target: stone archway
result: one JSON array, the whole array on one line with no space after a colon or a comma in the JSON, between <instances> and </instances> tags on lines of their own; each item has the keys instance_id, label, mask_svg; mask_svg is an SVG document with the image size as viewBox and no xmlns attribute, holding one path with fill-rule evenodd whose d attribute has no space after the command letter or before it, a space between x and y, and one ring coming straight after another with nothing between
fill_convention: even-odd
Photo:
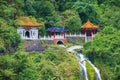
<instances>
[{"instance_id":1,"label":"stone archway","mask_svg":"<svg viewBox=\"0 0 120 80\"><path fill-rule=\"evenodd\" d=\"M54 43L57 44L65 44L66 43L66 39L65 38L63 39L54 39Z\"/></svg>"},{"instance_id":2,"label":"stone archway","mask_svg":"<svg viewBox=\"0 0 120 80\"><path fill-rule=\"evenodd\" d=\"M25 32L25 37L30 38L30 32L28 31Z\"/></svg>"},{"instance_id":3,"label":"stone archway","mask_svg":"<svg viewBox=\"0 0 120 80\"><path fill-rule=\"evenodd\" d=\"M57 44L63 44L63 42L62 41L58 41Z\"/></svg>"}]
</instances>

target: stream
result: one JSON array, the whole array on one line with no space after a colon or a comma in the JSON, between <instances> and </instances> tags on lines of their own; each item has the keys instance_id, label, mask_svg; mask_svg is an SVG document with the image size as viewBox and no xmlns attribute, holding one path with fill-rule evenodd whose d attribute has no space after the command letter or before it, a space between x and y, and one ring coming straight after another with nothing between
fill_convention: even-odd
<instances>
[{"instance_id":1,"label":"stream","mask_svg":"<svg viewBox=\"0 0 120 80\"><path fill-rule=\"evenodd\" d=\"M73 50L82 48L82 46L73 46L69 48L67 48L68 53L69 52L76 53L77 57L80 67L80 76L81 80L89 80L88 74L87 70L86 63L89 63L92 67L94 70L96 75L96 79L94 80L102 80L99 69L93 64L90 62L92 61L90 61L86 58L85 57L82 53L75 51Z\"/></svg>"}]
</instances>

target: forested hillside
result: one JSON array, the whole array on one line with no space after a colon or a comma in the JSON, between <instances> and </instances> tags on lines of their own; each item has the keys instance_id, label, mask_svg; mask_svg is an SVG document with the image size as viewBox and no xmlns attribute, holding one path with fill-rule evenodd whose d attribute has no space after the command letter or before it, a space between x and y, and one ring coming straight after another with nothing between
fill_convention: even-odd
<instances>
[{"instance_id":1,"label":"forested hillside","mask_svg":"<svg viewBox=\"0 0 120 80\"><path fill-rule=\"evenodd\" d=\"M15 21L14 21L17 17L22 16L31 16L35 17L38 21L44 21L47 27L48 26L53 25L60 26L64 26L70 28L72 31L72 29L77 30L77 28L81 26L81 24L85 23L88 19L92 22L102 27L106 25L111 25L117 28L119 28L119 26L118 24L120 23L119 18L120 5L118 4L120 1L118 0L105 0L107 1L101 0L1 0L0 3L0 18L1 16L0 22L6 22L8 25L15 26ZM1 25L2 27L2 24Z\"/></svg>"},{"instance_id":2,"label":"forested hillside","mask_svg":"<svg viewBox=\"0 0 120 80\"><path fill-rule=\"evenodd\" d=\"M104 80L119 80L120 78L120 59L119 61L120 57L120 46L119 48L120 44L120 31L118 31L114 28L110 26L105 27L102 31L101 31L97 34L93 41L89 42L84 44L84 54L101 70L101 74Z\"/></svg>"},{"instance_id":3,"label":"forested hillside","mask_svg":"<svg viewBox=\"0 0 120 80\"><path fill-rule=\"evenodd\" d=\"M68 28L70 33L80 32L80 26L88 20L89 20L94 23L94 24L99 25L100 29L101 29L106 26L112 26L117 29L120 29L120 15L119 17L120 11L120 5L118 4L120 1L118 0L106 0L108 1L100 0L0 0L0 34L1 32L0 41L1 44L0 49L2 49L0 52L5 52L6 50L9 52L10 52L5 46L9 46L14 47L14 44L17 50L17 48L16 46L20 43L19 38L13 39L13 37L11 41L9 38L6 38L2 35L5 35L8 29L8 27L11 27L15 28L18 26L18 22L15 20L21 16L30 16L34 18L39 22L45 22L45 28L52 26L63 26ZM16 32L11 31L11 28L9 30L11 33L12 37L16 35L12 35L12 33L14 34ZM43 36L44 32L42 28L40 31L40 35L41 33ZM7 39L10 41L8 41L6 42ZM15 51L14 49L11 51ZM17 36L17 33L16 34ZM4 47L3 46L4 44Z\"/></svg>"},{"instance_id":4,"label":"forested hillside","mask_svg":"<svg viewBox=\"0 0 120 80\"><path fill-rule=\"evenodd\" d=\"M45 51L41 54L40 55L36 54L33 54L29 55L28 53L24 52L24 47L22 43L22 41L19 34L18 34L16 28L17 30L18 24L17 19L21 16L31 17L32 18L38 22L43 22L46 24L41 28L39 29L39 33L43 35L44 35L45 32L43 28L47 28L51 26L63 26L69 29L69 33L80 33L80 26L89 20L93 23L99 26L98 34L97 34L93 40L89 42L84 44L84 47L83 52L100 70L102 75L102 79L105 80L120 80L120 63L119 59L120 53L120 6L120 0L0 0L0 55L0 80L49 80L64 80L62 79L69 80L80 80L79 78L79 74L78 63L76 63L74 55L66 54L68 52L64 52L66 51L61 52L62 50L58 48L57 51L52 50L54 49L49 49ZM70 61L76 64L71 64L69 61ZM68 71L64 66L68 67ZM70 58L67 57L69 56Z\"/></svg>"}]
</instances>

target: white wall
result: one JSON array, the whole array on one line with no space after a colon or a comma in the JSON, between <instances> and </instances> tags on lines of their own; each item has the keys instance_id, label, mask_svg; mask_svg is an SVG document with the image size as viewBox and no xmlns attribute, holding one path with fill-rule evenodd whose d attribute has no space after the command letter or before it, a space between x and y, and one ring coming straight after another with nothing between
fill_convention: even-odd
<instances>
[{"instance_id":1,"label":"white wall","mask_svg":"<svg viewBox=\"0 0 120 80\"><path fill-rule=\"evenodd\" d=\"M31 29L25 29L28 27L19 27L17 30L17 31L21 36L22 39L38 39L38 29L34 27L31 27ZM25 35L26 31L28 31L30 36L29 38L26 36ZM28 28L30 28L29 26Z\"/></svg>"}]
</instances>

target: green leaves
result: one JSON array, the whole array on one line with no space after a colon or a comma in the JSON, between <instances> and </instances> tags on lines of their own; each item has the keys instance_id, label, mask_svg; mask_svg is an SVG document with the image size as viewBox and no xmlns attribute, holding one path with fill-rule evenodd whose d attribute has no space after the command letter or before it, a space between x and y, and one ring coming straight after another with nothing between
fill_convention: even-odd
<instances>
[{"instance_id":1,"label":"green leaves","mask_svg":"<svg viewBox=\"0 0 120 80\"><path fill-rule=\"evenodd\" d=\"M0 58L0 79L3 80L3 79L8 80L14 79L15 74L13 69L12 68L13 64L14 66L13 62L14 64L14 59L8 55L3 56L5 55L1 55Z\"/></svg>"},{"instance_id":2,"label":"green leaves","mask_svg":"<svg viewBox=\"0 0 120 80\"><path fill-rule=\"evenodd\" d=\"M66 10L66 11L62 13L63 21L64 24L62 24L70 30L68 31L72 33L79 32L80 32L81 20L79 17L78 13L76 11L72 10Z\"/></svg>"},{"instance_id":3,"label":"green leaves","mask_svg":"<svg viewBox=\"0 0 120 80\"><path fill-rule=\"evenodd\" d=\"M19 43L21 43L21 41L20 37L17 32L15 28L11 27L2 27L4 28L0 28L0 36L4 41L4 48L7 50L3 52L9 52L7 53L12 52L13 52L17 50ZM0 53L1 53L1 52L0 51Z\"/></svg>"},{"instance_id":4,"label":"green leaves","mask_svg":"<svg viewBox=\"0 0 120 80\"><path fill-rule=\"evenodd\" d=\"M106 76L108 80L109 79L111 80L115 80L118 76L119 75L113 75L118 73L116 72L114 72L114 67L118 65L119 65L120 61L119 60L119 55L120 51L118 50L120 50L119 45L120 47L120 42L119 44L120 40L119 38L120 34L119 31L114 28L110 26L107 26L102 30L95 36L94 40L84 44L84 53L85 53L87 57L89 57L90 60L99 67L101 68L99 69L101 69L103 76L104 74L103 79L106 79ZM109 75L111 76L107 77Z\"/></svg>"},{"instance_id":5,"label":"green leaves","mask_svg":"<svg viewBox=\"0 0 120 80\"><path fill-rule=\"evenodd\" d=\"M67 53L67 52L60 48L53 49L51 48L49 49L48 49L42 53L38 55L39 56L35 58L35 60L38 64L39 62L38 72L39 70L40 79L45 79L43 80L51 79L49 80L54 79L59 79L57 80L61 79L64 79L69 80L67 79L72 80L77 80L75 79L79 80L80 79L79 76L79 66L76 60L74 55L72 54Z\"/></svg>"},{"instance_id":6,"label":"green leaves","mask_svg":"<svg viewBox=\"0 0 120 80\"><path fill-rule=\"evenodd\" d=\"M38 79L37 72L37 67L36 62L35 64L33 60L30 56L29 53L24 52L20 51L16 53L13 55L14 60L15 58L15 63L13 67L15 74L16 72L16 77L15 75L16 79L25 80L34 80Z\"/></svg>"},{"instance_id":7,"label":"green leaves","mask_svg":"<svg viewBox=\"0 0 120 80\"><path fill-rule=\"evenodd\" d=\"M86 63L87 72L89 80L96 80L96 75L95 71L91 65L87 62Z\"/></svg>"},{"instance_id":8,"label":"green leaves","mask_svg":"<svg viewBox=\"0 0 120 80\"><path fill-rule=\"evenodd\" d=\"M82 23L84 23L89 19L94 22L96 23L97 21L96 17L97 13L95 10L96 4L97 6L96 1L89 1L85 0L87 1L78 1L73 5L72 9L76 9L74 10L78 11L79 14L82 21Z\"/></svg>"},{"instance_id":9,"label":"green leaves","mask_svg":"<svg viewBox=\"0 0 120 80\"><path fill-rule=\"evenodd\" d=\"M31 54L26 52L20 51L17 52L11 55L1 55L0 58L0 80L32 80L59 80L63 79L70 80L79 80L79 65L76 59L74 54L68 53L64 50L65 49L54 47L57 49L52 48L48 49L45 51L41 53L35 53Z\"/></svg>"},{"instance_id":10,"label":"green leaves","mask_svg":"<svg viewBox=\"0 0 120 80\"><path fill-rule=\"evenodd\" d=\"M0 52L4 51L5 47L4 49L4 42L2 38L0 36Z\"/></svg>"}]
</instances>

